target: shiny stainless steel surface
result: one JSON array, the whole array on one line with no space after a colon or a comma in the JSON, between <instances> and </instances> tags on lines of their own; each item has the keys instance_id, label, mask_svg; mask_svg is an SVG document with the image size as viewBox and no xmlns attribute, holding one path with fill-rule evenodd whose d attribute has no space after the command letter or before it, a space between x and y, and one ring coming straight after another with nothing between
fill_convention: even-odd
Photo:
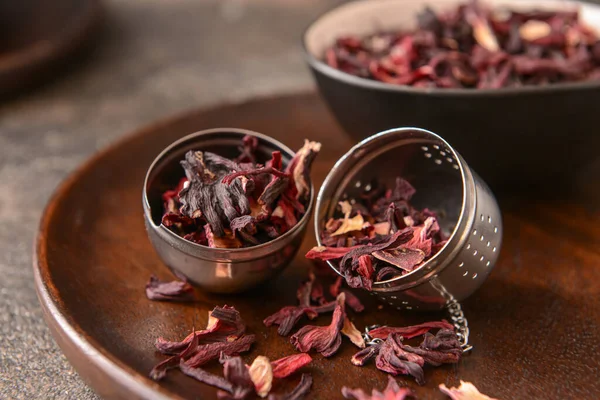
<instances>
[{"instance_id":1,"label":"shiny stainless steel surface","mask_svg":"<svg viewBox=\"0 0 600 400\"><path fill-rule=\"evenodd\" d=\"M270 158L271 152L277 150L281 151L284 165L292 159L294 152L283 144L267 136L244 129L218 128L198 132L187 136L173 143L157 156L147 172L143 193L143 205L147 232L155 249L166 265L189 278L194 284L207 291L222 293L235 293L251 288L273 277L284 269L294 257L303 239L312 209L314 190L311 185L310 198L306 213L292 229L275 240L253 247L238 249L217 249L204 246L188 241L177 235L160 223L163 210L161 193L169 187L173 186L183 174L179 162L189 150L211 151L220 155L232 157L236 155L238 146L245 135L251 135L259 138L258 159L265 161Z\"/></svg>"},{"instance_id":2,"label":"shiny stainless steel surface","mask_svg":"<svg viewBox=\"0 0 600 400\"><path fill-rule=\"evenodd\" d=\"M359 143L343 156L335 165L324 182L318 194L315 217L315 232L320 246L320 235L325 223L334 213L338 201L346 198L351 199L374 178L391 186L395 177L401 176L410 181L417 190L412 203L419 208L428 208L437 211L441 228L449 238L448 243L433 257L413 272L390 280L375 283L371 293L395 308L421 310L440 309L451 303L465 299L479 287L490 273L498 257L502 239L502 224L500 211L497 202L487 186L468 166L464 160L448 143L432 132L415 128L402 128L382 132ZM339 274L334 260L328 264Z\"/></svg>"}]
</instances>

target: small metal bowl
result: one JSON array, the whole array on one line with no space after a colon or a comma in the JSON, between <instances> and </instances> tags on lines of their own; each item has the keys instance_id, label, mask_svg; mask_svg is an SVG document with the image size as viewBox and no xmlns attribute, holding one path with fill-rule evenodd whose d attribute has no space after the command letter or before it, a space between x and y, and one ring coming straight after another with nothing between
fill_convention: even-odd
<instances>
[{"instance_id":1,"label":"small metal bowl","mask_svg":"<svg viewBox=\"0 0 600 400\"><path fill-rule=\"evenodd\" d=\"M198 132L187 136L173 143L160 153L153 162L148 171L144 182L143 197L144 216L148 235L155 249L165 264L177 273L185 276L192 283L206 291L221 293L232 293L244 291L272 278L286 267L296 254L302 242L312 209L314 190L311 184L309 203L305 214L293 228L278 238L263 244L251 247L238 249L216 249L194 243L184 239L161 224L163 209L161 194L175 185L184 174L179 162L188 150L197 150L210 151L226 157L235 157L238 153L238 147L246 134L259 138L257 157L259 162L264 162L271 157L271 152L280 150L284 166L291 160L295 153L285 145L263 134L242 129L218 128Z\"/></svg>"}]
</instances>

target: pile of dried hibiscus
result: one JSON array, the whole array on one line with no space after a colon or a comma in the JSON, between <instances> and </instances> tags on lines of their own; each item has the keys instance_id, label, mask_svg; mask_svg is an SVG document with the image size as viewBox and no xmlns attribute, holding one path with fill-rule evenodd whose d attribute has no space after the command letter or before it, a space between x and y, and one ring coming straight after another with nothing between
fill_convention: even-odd
<instances>
[{"instance_id":1,"label":"pile of dried hibiscus","mask_svg":"<svg viewBox=\"0 0 600 400\"><path fill-rule=\"evenodd\" d=\"M389 279L413 271L438 252L446 242L438 223L436 214L428 209L418 210L411 206L409 202L416 191L408 181L398 177L393 190L375 182L367 186L369 190L365 189L359 198L339 203L343 218L331 218L326 224L321 236L322 246L315 247L306 254L307 258L321 261L338 260L338 269L350 287L371 290L374 282Z\"/></svg>"},{"instance_id":2,"label":"pile of dried hibiscus","mask_svg":"<svg viewBox=\"0 0 600 400\"><path fill-rule=\"evenodd\" d=\"M284 169L280 151L275 151L264 165L258 163L256 154L259 143L256 137L246 135L240 148L240 154L234 161L213 153L200 151L189 151L181 162L186 175L175 188L163 193L164 211L162 224L189 241L216 248L239 248L257 245L279 237L293 227L305 213L310 197L310 184L309 173L311 165L321 146L319 143L307 141Z\"/></svg>"},{"instance_id":3,"label":"pile of dried hibiscus","mask_svg":"<svg viewBox=\"0 0 600 400\"><path fill-rule=\"evenodd\" d=\"M243 400L254 394L264 397L269 396L269 400L297 400L303 398L313 385L311 375L303 374L299 384L293 391L287 394L270 394L274 379L286 378L311 362L312 358L306 353L296 354L273 361L263 356L257 356L250 366L246 365L238 354L249 350L255 339L255 335L245 335L246 326L238 311L231 307L215 307L210 313L206 329L198 331L195 330L180 342L173 342L160 338L156 342L157 351L170 356L155 366L150 373L150 377L155 380L163 379L169 369L177 368L183 373L199 381L220 389L218 393L219 399ZM218 359L223 366L223 376L210 373L200 367Z\"/></svg>"},{"instance_id":4,"label":"pile of dried hibiscus","mask_svg":"<svg viewBox=\"0 0 600 400\"><path fill-rule=\"evenodd\" d=\"M600 42L596 34L580 21L578 11L542 11L520 12L503 9L491 10L474 0L447 12L437 14L427 7L417 18L418 30L409 32L384 32L363 38L351 37L342 37L325 53L325 60L330 66L350 74L391 84L430 88L503 88L600 79Z\"/></svg>"},{"instance_id":5,"label":"pile of dried hibiscus","mask_svg":"<svg viewBox=\"0 0 600 400\"><path fill-rule=\"evenodd\" d=\"M321 326L305 325L290 337L290 342L300 352L316 351L325 357L333 356L342 344L342 335L346 336L361 350L353 356L351 362L357 366L363 366L375 358L375 366L380 370L393 375L412 375L421 386L425 382L423 369L425 365L438 366L444 364L458 363L462 354L462 349L455 333L453 325L445 321L434 321L408 327L379 327L368 332L371 339L379 339L378 343L372 343L367 347L364 338L348 317L346 311L346 304L356 312L362 311L364 307L358 298L341 288L341 278L330 286L330 293L337 298L331 301L327 300L321 284L312 273L307 281L302 282L297 292L298 306L286 306L263 321L266 326L279 325L278 333L283 336L290 334L295 325L299 323L304 316L311 320L321 314L334 312L329 325ZM417 347L412 347L403 341L423 335L423 342ZM435 336L428 332L433 329L439 329Z\"/></svg>"}]
</instances>

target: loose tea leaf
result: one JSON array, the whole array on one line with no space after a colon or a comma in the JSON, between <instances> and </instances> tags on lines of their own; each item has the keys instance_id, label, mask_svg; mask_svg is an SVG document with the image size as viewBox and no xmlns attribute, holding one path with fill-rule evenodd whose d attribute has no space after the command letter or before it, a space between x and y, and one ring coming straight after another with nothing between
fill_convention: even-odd
<instances>
[{"instance_id":1,"label":"loose tea leaf","mask_svg":"<svg viewBox=\"0 0 600 400\"><path fill-rule=\"evenodd\" d=\"M478 390L472 383L463 381L461 379L459 388L447 388L443 383L439 385L439 389L445 394L453 400L497 400L481 393Z\"/></svg>"},{"instance_id":2,"label":"loose tea leaf","mask_svg":"<svg viewBox=\"0 0 600 400\"><path fill-rule=\"evenodd\" d=\"M307 395L310 390L312 386L313 381L311 375L307 374L302 374L300 382L293 391L284 395L270 394L268 400L299 400L303 399Z\"/></svg>"},{"instance_id":3,"label":"loose tea leaf","mask_svg":"<svg viewBox=\"0 0 600 400\"><path fill-rule=\"evenodd\" d=\"M390 279L415 270L432 257L445 245L446 239L442 233L435 213L428 209L419 210L411 206L409 202L417 190L407 181L398 177L393 188L388 188L374 181L365 186L365 190L353 199L339 203L343 216L339 218L330 218L320 235L322 246L314 247L305 256L310 259L334 262L350 287L371 290L374 282ZM360 308L354 299L348 300L353 304ZM361 224L353 222L357 217Z\"/></svg>"},{"instance_id":4,"label":"loose tea leaf","mask_svg":"<svg viewBox=\"0 0 600 400\"><path fill-rule=\"evenodd\" d=\"M186 177L182 179L176 187L163 193L164 212L162 220L163 225L185 239L201 245L217 248L237 248L255 246L276 238L293 228L305 213L305 207L308 203L310 187L309 173L312 162L320 149L320 143L307 141L283 170L282 154L275 150L264 166L256 161L259 142L256 137L246 136L239 147L240 154L234 161L210 152L189 151L181 162Z\"/></svg>"},{"instance_id":5,"label":"loose tea leaf","mask_svg":"<svg viewBox=\"0 0 600 400\"><path fill-rule=\"evenodd\" d=\"M437 14L427 7L417 18L417 29L413 31L383 32L360 38L351 36L338 38L324 54L324 61L332 67L352 75L395 85L405 85L424 88L473 88L492 89L600 79L600 57L596 57L599 44L598 36L580 20L578 10L549 12L534 11L526 13L504 9L494 10L477 1L470 1L455 8Z\"/></svg>"},{"instance_id":6,"label":"loose tea leaf","mask_svg":"<svg viewBox=\"0 0 600 400\"><path fill-rule=\"evenodd\" d=\"M380 392L375 389L372 390L372 394L370 396L361 389L351 389L345 386L342 389L342 394L346 399L363 400L404 400L410 398L416 398L416 397L410 388L400 387L395 379L390 376L388 382L388 384L383 392Z\"/></svg>"},{"instance_id":7,"label":"loose tea leaf","mask_svg":"<svg viewBox=\"0 0 600 400\"><path fill-rule=\"evenodd\" d=\"M291 336L290 341L298 351L303 352L314 350L320 353L325 357L329 357L336 353L342 342L341 331L344 322L345 314L344 308L345 296L342 292L336 300L337 303L333 315L332 320L329 326L312 326L308 325L303 327L297 332Z\"/></svg>"},{"instance_id":8,"label":"loose tea leaf","mask_svg":"<svg viewBox=\"0 0 600 400\"><path fill-rule=\"evenodd\" d=\"M309 364L312 360L311 356L306 353L301 353L288 356L271 362L273 377L281 379L291 375L301 368Z\"/></svg>"},{"instance_id":9,"label":"loose tea leaf","mask_svg":"<svg viewBox=\"0 0 600 400\"><path fill-rule=\"evenodd\" d=\"M194 300L194 290L188 283L179 281L164 282L159 280L156 276L152 275L149 281L146 285L146 296L151 300L186 302Z\"/></svg>"}]
</instances>

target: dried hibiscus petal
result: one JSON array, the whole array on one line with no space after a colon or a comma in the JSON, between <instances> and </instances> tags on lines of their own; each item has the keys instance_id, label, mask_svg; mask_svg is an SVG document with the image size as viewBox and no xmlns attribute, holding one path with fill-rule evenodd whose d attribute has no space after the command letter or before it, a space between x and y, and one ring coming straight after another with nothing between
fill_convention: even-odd
<instances>
[{"instance_id":1,"label":"dried hibiscus petal","mask_svg":"<svg viewBox=\"0 0 600 400\"><path fill-rule=\"evenodd\" d=\"M450 388L446 387L443 383L439 385L439 389L445 394L453 400L497 400L490 397L479 392L479 391L472 383L463 381L461 379L459 388L454 387Z\"/></svg>"},{"instance_id":2,"label":"dried hibiscus petal","mask_svg":"<svg viewBox=\"0 0 600 400\"><path fill-rule=\"evenodd\" d=\"M407 271L411 271L425 259L425 253L419 249L409 249L402 248L398 249L395 249L383 251L379 251L372 253L373 257Z\"/></svg>"},{"instance_id":3,"label":"dried hibiscus petal","mask_svg":"<svg viewBox=\"0 0 600 400\"><path fill-rule=\"evenodd\" d=\"M424 339L420 346L416 348L409 346L402 346L404 350L411 352L420 356L424 359L427 364L437 366L444 364L451 364L458 363L460 360L463 352L460 344L454 331L446 329L441 329L435 336L429 333L424 334Z\"/></svg>"},{"instance_id":4,"label":"dried hibiscus petal","mask_svg":"<svg viewBox=\"0 0 600 400\"><path fill-rule=\"evenodd\" d=\"M267 396L271 389L274 376L272 366L268 358L258 355L248 369L251 381L253 382L256 394L263 398Z\"/></svg>"},{"instance_id":5,"label":"dried hibiscus petal","mask_svg":"<svg viewBox=\"0 0 600 400\"><path fill-rule=\"evenodd\" d=\"M179 366L180 362L184 359L188 357L194 352L198 345L198 337L193 331L193 337L186 348L179 354L172 356L153 367L149 375L154 380L159 380L165 377L167 370Z\"/></svg>"},{"instance_id":6,"label":"dried hibiscus petal","mask_svg":"<svg viewBox=\"0 0 600 400\"><path fill-rule=\"evenodd\" d=\"M201 382L218 388L228 392L232 393L234 389L233 384L223 377L210 373L200 368L194 368L190 367L182 361L179 366L180 370L186 375L191 377Z\"/></svg>"},{"instance_id":7,"label":"dried hibiscus petal","mask_svg":"<svg viewBox=\"0 0 600 400\"><path fill-rule=\"evenodd\" d=\"M358 298L350 291L341 289L341 286L343 282L343 278L338 276L335 281L330 287L330 294L336 298L341 292L345 293L345 299L346 305L356 312L361 312L364 310L364 306Z\"/></svg>"},{"instance_id":8,"label":"dried hibiscus petal","mask_svg":"<svg viewBox=\"0 0 600 400\"><path fill-rule=\"evenodd\" d=\"M283 308L274 314L266 318L263 322L267 327L274 325L279 325L278 334L282 336L287 336L298 322L305 315L312 319L316 317L317 313L310 307L298 306L289 306Z\"/></svg>"},{"instance_id":9,"label":"dried hibiscus petal","mask_svg":"<svg viewBox=\"0 0 600 400\"><path fill-rule=\"evenodd\" d=\"M325 357L329 357L336 353L341 344L341 330L344 322L345 314L344 308L345 296L342 292L336 300L337 303L333 315L332 320L329 326L312 326L308 325L303 327L291 337L290 341L298 351L303 352L314 350L320 353Z\"/></svg>"},{"instance_id":10,"label":"dried hibiscus petal","mask_svg":"<svg viewBox=\"0 0 600 400\"><path fill-rule=\"evenodd\" d=\"M351 361L353 365L359 366L363 366L378 355L381 348L381 344L375 343L370 345L353 355Z\"/></svg>"},{"instance_id":11,"label":"dried hibiscus petal","mask_svg":"<svg viewBox=\"0 0 600 400\"><path fill-rule=\"evenodd\" d=\"M284 378L291 375L301 368L309 364L312 360L311 356L306 353L301 353L299 354L291 355L271 362L272 370L274 378Z\"/></svg>"},{"instance_id":12,"label":"dried hibiscus petal","mask_svg":"<svg viewBox=\"0 0 600 400\"><path fill-rule=\"evenodd\" d=\"M157 339L155 345L158 351L164 354L178 354L187 347L194 338L198 339L199 343L209 343L221 341L231 341L236 339L244 333L246 328L245 324L239 312L234 308L226 305L223 307L216 307L210 312L207 326L205 330L195 331L179 342L168 341L161 337Z\"/></svg>"},{"instance_id":13,"label":"dried hibiscus petal","mask_svg":"<svg viewBox=\"0 0 600 400\"><path fill-rule=\"evenodd\" d=\"M391 334L383 343L376 358L376 367L380 370L395 375L412 375L420 386L425 383L423 368L424 360L421 356L405 351L396 341Z\"/></svg>"},{"instance_id":14,"label":"dried hibiscus petal","mask_svg":"<svg viewBox=\"0 0 600 400\"><path fill-rule=\"evenodd\" d=\"M302 374L300 382L294 389L293 391L287 394L281 395L273 394L269 395L269 400L299 400L303 399L307 395L310 390L312 386L313 381L311 375L307 374Z\"/></svg>"},{"instance_id":15,"label":"dried hibiscus petal","mask_svg":"<svg viewBox=\"0 0 600 400\"><path fill-rule=\"evenodd\" d=\"M221 399L242 400L247 398L250 394L254 393L254 385L248 368L240 357L230 357L225 354L221 354L220 361L223 365L224 376L233 386L231 392L218 392L218 398Z\"/></svg>"},{"instance_id":16,"label":"dried hibiscus petal","mask_svg":"<svg viewBox=\"0 0 600 400\"><path fill-rule=\"evenodd\" d=\"M351 340L351 342L361 349L365 347L365 342L360 332L350 320L346 316L343 326L341 330L342 334L343 334Z\"/></svg>"},{"instance_id":17,"label":"dried hibiscus petal","mask_svg":"<svg viewBox=\"0 0 600 400\"><path fill-rule=\"evenodd\" d=\"M152 275L149 281L146 285L146 294L149 300L177 301L194 301L194 290L188 283L179 281L164 282L159 280L156 276Z\"/></svg>"},{"instance_id":18,"label":"dried hibiscus petal","mask_svg":"<svg viewBox=\"0 0 600 400\"><path fill-rule=\"evenodd\" d=\"M255 335L245 335L233 341L227 342L218 342L206 344L198 346L193 355L187 360L184 362L191 367L199 367L214 359L218 359L221 354L232 355L248 351L255 340Z\"/></svg>"},{"instance_id":19,"label":"dried hibiscus petal","mask_svg":"<svg viewBox=\"0 0 600 400\"><path fill-rule=\"evenodd\" d=\"M395 379L390 376L388 382L388 384L383 392L380 392L375 389L372 390L372 394L370 396L361 389L351 389L344 386L342 389L342 394L346 399L363 400L404 400L408 398L416 398L415 395L410 388L400 387Z\"/></svg>"},{"instance_id":20,"label":"dried hibiscus petal","mask_svg":"<svg viewBox=\"0 0 600 400\"><path fill-rule=\"evenodd\" d=\"M369 335L374 338L385 339L392 333L402 335L405 339L409 339L415 337L423 335L430 330L439 328L443 329L452 330L454 329L453 325L444 320L440 321L434 321L423 323L418 325L403 327L393 327L385 326L373 329L374 330L369 331Z\"/></svg>"}]
</instances>

